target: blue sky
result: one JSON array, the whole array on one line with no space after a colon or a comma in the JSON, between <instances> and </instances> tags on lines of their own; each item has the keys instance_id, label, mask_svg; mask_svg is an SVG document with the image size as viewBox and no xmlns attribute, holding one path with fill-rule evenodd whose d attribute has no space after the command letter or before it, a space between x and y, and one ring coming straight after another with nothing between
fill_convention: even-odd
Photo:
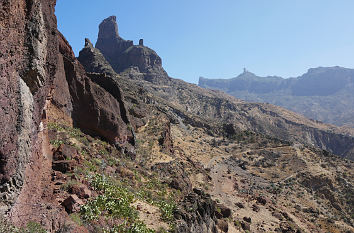
<instances>
[{"instance_id":1,"label":"blue sky","mask_svg":"<svg viewBox=\"0 0 354 233\"><path fill-rule=\"evenodd\" d=\"M197 83L199 76L210 78L229 78L237 76L244 67L258 75L276 75L284 77L293 77L298 76L306 72L308 68L322 66L342 66L350 68L354 68L354 0L217 0L100 0L88 0L82 1L74 0L58 0L56 10L59 29L69 41L73 48L76 55L83 46L85 37L96 43L99 23L105 18L116 14L120 35L125 39L133 40L135 44L143 37L145 45L155 50L162 58L164 67L171 77L183 79L189 82Z\"/></svg>"}]
</instances>

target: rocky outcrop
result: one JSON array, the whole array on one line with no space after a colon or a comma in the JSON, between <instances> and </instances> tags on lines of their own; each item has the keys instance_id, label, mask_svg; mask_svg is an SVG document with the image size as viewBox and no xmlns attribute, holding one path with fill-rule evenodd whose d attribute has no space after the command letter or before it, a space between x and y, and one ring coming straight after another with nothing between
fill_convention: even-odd
<instances>
[{"instance_id":1,"label":"rocky outcrop","mask_svg":"<svg viewBox=\"0 0 354 233\"><path fill-rule=\"evenodd\" d=\"M120 93L109 93L103 88L91 81L91 79L86 76L86 72L82 66L73 55L72 50L70 46L63 36L60 36L60 51L62 55L64 63L65 75L66 80L69 85L69 89L73 106L72 118L73 118L74 125L80 128L87 133L94 136L99 136L115 144L122 144L133 141L133 134L128 128L126 116L124 113L124 106L119 101L121 98Z\"/></svg>"},{"instance_id":2,"label":"rocky outcrop","mask_svg":"<svg viewBox=\"0 0 354 233\"><path fill-rule=\"evenodd\" d=\"M115 16L112 16L102 21L99 27L99 32L97 42L95 47L100 50L106 59L117 73L120 73L127 70L131 75L132 78L139 78L141 77L146 80L152 82L168 82L169 78L166 72L162 67L162 61L155 51L143 45L143 40L139 40L139 45L133 45L133 41L125 40L119 36L118 27ZM139 73L139 75L134 73Z\"/></svg>"},{"instance_id":3,"label":"rocky outcrop","mask_svg":"<svg viewBox=\"0 0 354 233\"><path fill-rule=\"evenodd\" d=\"M198 189L194 189L191 193L187 195L181 203L179 203L180 209L176 210L174 214L176 219L176 232L183 233L195 232L202 233L214 233L219 232L216 226L216 222L217 220L215 216L216 208L216 204L210 197L202 191Z\"/></svg>"},{"instance_id":4,"label":"rocky outcrop","mask_svg":"<svg viewBox=\"0 0 354 233\"><path fill-rule=\"evenodd\" d=\"M126 86L140 85L157 100L164 110L166 114L171 115L171 111L181 113L185 122L192 118L198 127L208 127L212 131L223 134L223 129L220 124L230 124L238 131L252 131L290 142L305 144L321 148L343 157L352 159L354 147L353 130L344 130L307 119L302 116L273 105L243 102L217 91L206 90L181 81L168 78L167 74L160 70L161 66L159 59L151 59L144 55L155 53L143 45L133 46L118 50L114 46L108 49L110 45L108 38L116 43L120 43L123 39L119 37L118 28L115 17L110 17L102 22L100 26L99 38L96 47L101 50L102 54L112 66L114 70L120 72L112 61L111 54L106 54L102 51L116 51L114 61L123 60L119 63L126 71L119 74ZM93 48L86 40L87 46L82 50L79 58L88 72L110 73L109 67L100 54L98 50ZM281 78L273 76L268 82L278 83ZM253 74L246 71L244 75L253 80ZM135 83L128 83L124 80L134 79ZM145 79L151 84L143 83Z\"/></svg>"},{"instance_id":5,"label":"rocky outcrop","mask_svg":"<svg viewBox=\"0 0 354 233\"><path fill-rule=\"evenodd\" d=\"M115 76L117 74L116 73L99 50L93 47L93 46L90 40L86 38L85 41L85 47L80 51L78 59L80 63L84 66L86 72L93 73L103 73L111 76Z\"/></svg>"},{"instance_id":6,"label":"rocky outcrop","mask_svg":"<svg viewBox=\"0 0 354 233\"><path fill-rule=\"evenodd\" d=\"M160 178L163 182L168 184L171 187L184 193L187 193L191 191L192 187L191 181L190 180L186 172L186 165L182 162L177 160L166 163L158 163L151 167L152 171L156 171Z\"/></svg>"},{"instance_id":7,"label":"rocky outcrop","mask_svg":"<svg viewBox=\"0 0 354 233\"><path fill-rule=\"evenodd\" d=\"M96 44L96 48L100 50L107 60L117 72L122 70L120 62L120 55L127 49L133 45L133 41L125 40L119 36L118 30L118 26L116 22L116 16L112 16L102 21L99 27L99 31L98 38Z\"/></svg>"},{"instance_id":8,"label":"rocky outcrop","mask_svg":"<svg viewBox=\"0 0 354 233\"><path fill-rule=\"evenodd\" d=\"M95 83L87 76L85 70L75 57L71 47L65 39L57 30L56 18L54 13L56 1L52 0L46 1L39 0L33 1L13 1L3 0L0 5L0 77L0 115L1 119L0 148L0 192L1 203L0 211L2 215L9 213L11 219L16 225L23 226L29 221L41 222L48 229L53 231L59 228L65 219L65 214L54 204L53 191L50 185L50 174L53 166L60 167L75 161L64 161L52 164L47 129L47 119L64 121L75 126L92 135L101 137L112 143L123 145L133 141L133 133L129 127L121 102L117 98ZM50 204L50 208L45 207Z\"/></svg>"}]
</instances>

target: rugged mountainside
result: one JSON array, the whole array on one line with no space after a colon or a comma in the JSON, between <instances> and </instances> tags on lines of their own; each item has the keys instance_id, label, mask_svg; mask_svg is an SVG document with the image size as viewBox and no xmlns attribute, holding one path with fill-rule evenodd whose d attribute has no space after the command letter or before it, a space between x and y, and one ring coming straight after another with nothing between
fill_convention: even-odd
<instances>
[{"instance_id":1,"label":"rugged mountainside","mask_svg":"<svg viewBox=\"0 0 354 233\"><path fill-rule=\"evenodd\" d=\"M309 118L340 126L354 127L354 109L354 95L354 70L340 67L321 67L317 68L309 69L307 73L299 77L295 78L284 79L280 77L260 77L250 72L246 71L235 78L227 79L213 79L199 78L199 86L206 88L221 90L229 94L247 101L258 102L265 102L281 106L304 115Z\"/></svg>"},{"instance_id":2,"label":"rugged mountainside","mask_svg":"<svg viewBox=\"0 0 354 233\"><path fill-rule=\"evenodd\" d=\"M353 158L354 138L352 129L343 129L313 121L273 105L247 103L217 91L208 90L169 77L163 69L161 60L154 51L144 46L141 40L138 46L120 37L115 17L109 17L101 23L96 49L87 38L84 48L76 59L68 42L57 30L54 12L55 1L5 1L0 4L1 40L0 72L2 86L0 116L9 121L2 123L0 147L1 163L1 211L0 232L19 232L21 226L30 232L104 232L228 232L353 232L353 162L340 157Z\"/></svg>"}]
</instances>

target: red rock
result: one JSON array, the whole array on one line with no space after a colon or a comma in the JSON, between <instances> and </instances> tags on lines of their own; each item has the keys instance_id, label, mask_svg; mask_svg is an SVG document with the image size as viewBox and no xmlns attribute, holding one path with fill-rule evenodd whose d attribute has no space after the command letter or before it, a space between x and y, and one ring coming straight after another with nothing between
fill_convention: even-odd
<instances>
[{"instance_id":1,"label":"red rock","mask_svg":"<svg viewBox=\"0 0 354 233\"><path fill-rule=\"evenodd\" d=\"M1 32L0 37L0 128L0 185L2 190L7 184L13 193L11 196L13 203L17 197L14 193L19 193L22 188L25 175L25 167L29 161L36 162L41 152L40 143L38 139L39 128L46 99L48 93L55 74L55 67L57 63L57 57L56 50L57 46L56 33L56 20L54 14L54 0L23 1L19 0L1 0L0 15ZM39 20L42 14L45 20ZM3 191L0 196L5 195Z\"/></svg>"},{"instance_id":2,"label":"red rock","mask_svg":"<svg viewBox=\"0 0 354 233\"><path fill-rule=\"evenodd\" d=\"M76 212L80 210L80 206L84 204L83 202L77 195L73 194L72 194L62 202L62 204L65 208L65 210L69 213L71 213Z\"/></svg>"},{"instance_id":3,"label":"red rock","mask_svg":"<svg viewBox=\"0 0 354 233\"><path fill-rule=\"evenodd\" d=\"M72 171L77 163L75 160L62 160L58 161L53 161L52 164L52 169L56 171L61 171L59 172L65 173L69 171Z\"/></svg>"},{"instance_id":4,"label":"red rock","mask_svg":"<svg viewBox=\"0 0 354 233\"><path fill-rule=\"evenodd\" d=\"M92 81L86 74L85 70L72 54L72 50L70 45L61 34L59 38L60 51L62 52L62 59L64 60L65 76L66 81L68 84L73 106L72 116L74 124L86 133L91 135L100 136L111 143L126 142L133 138L131 130L128 129L128 123L126 115L124 115L125 110L123 110L124 106L120 100Z\"/></svg>"},{"instance_id":5,"label":"red rock","mask_svg":"<svg viewBox=\"0 0 354 233\"><path fill-rule=\"evenodd\" d=\"M75 147L66 144L62 144L54 151L53 156L53 160L62 160L75 158L79 156L79 153Z\"/></svg>"},{"instance_id":6,"label":"red rock","mask_svg":"<svg viewBox=\"0 0 354 233\"><path fill-rule=\"evenodd\" d=\"M91 197L92 193L85 185L75 185L69 189L70 193L75 194L80 198L86 198L86 199L90 197Z\"/></svg>"}]
</instances>

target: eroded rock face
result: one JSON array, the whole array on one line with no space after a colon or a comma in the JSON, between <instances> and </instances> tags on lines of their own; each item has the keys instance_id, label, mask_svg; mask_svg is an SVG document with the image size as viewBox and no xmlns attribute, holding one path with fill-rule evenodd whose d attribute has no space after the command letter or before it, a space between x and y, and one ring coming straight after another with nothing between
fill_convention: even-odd
<instances>
[{"instance_id":1,"label":"eroded rock face","mask_svg":"<svg viewBox=\"0 0 354 233\"><path fill-rule=\"evenodd\" d=\"M0 87L0 115L1 119L0 148L0 182L1 214L10 213L11 220L15 225L22 226L29 221L41 222L46 228L55 231L64 222L65 214L57 207L46 209L46 205L54 206L53 191L50 185L50 175L52 167L48 137L45 127L48 115L55 120L60 119L68 122L88 133L103 138L112 143L126 143L132 141L133 135L132 131L128 128L127 121L122 119L122 104L111 94L88 78L84 69L76 59L71 48L65 39L57 30L56 18L54 14L56 0L35 0L31 1L5 0L0 3Z\"/></svg>"},{"instance_id":2,"label":"eroded rock face","mask_svg":"<svg viewBox=\"0 0 354 233\"><path fill-rule=\"evenodd\" d=\"M91 81L91 79L87 77L84 69L80 63L78 62L73 54L70 46L63 36L60 36L60 50L64 62L65 76L68 83L73 107L72 117L74 122L74 126L78 127L89 134L95 136L99 136L107 140L112 143L124 143L132 140L132 132L128 129L127 122L122 114L122 107L118 100L114 96L98 85Z\"/></svg>"},{"instance_id":3,"label":"eroded rock face","mask_svg":"<svg viewBox=\"0 0 354 233\"><path fill-rule=\"evenodd\" d=\"M172 161L168 163L159 163L153 166L152 170L157 172L158 173L160 178L163 182L168 184L171 187L175 189L179 190L184 193L187 193L191 191L192 187L191 181L186 173L186 168L184 164L176 160L177 161Z\"/></svg>"},{"instance_id":4,"label":"eroded rock face","mask_svg":"<svg viewBox=\"0 0 354 233\"><path fill-rule=\"evenodd\" d=\"M180 208L174 213L177 220L176 225L176 232L186 233L189 232L194 232L203 233L201 232L210 233L214 233L218 232L216 225L217 220L215 216L216 207L216 203L211 199L209 195L204 194L201 190L195 189L189 194L188 194L180 204Z\"/></svg>"},{"instance_id":5,"label":"eroded rock face","mask_svg":"<svg viewBox=\"0 0 354 233\"><path fill-rule=\"evenodd\" d=\"M96 48L98 48L116 71L121 70L120 65L120 61L119 57L124 51L133 45L133 41L125 40L119 36L118 31L118 27L115 16L111 16L104 20L99 26L99 31L98 38L96 44Z\"/></svg>"},{"instance_id":6,"label":"eroded rock face","mask_svg":"<svg viewBox=\"0 0 354 233\"><path fill-rule=\"evenodd\" d=\"M162 61L155 51L143 45L143 40L139 40L139 45L133 45L133 41L125 40L118 35L118 27L115 16L112 16L102 21L99 27L98 39L96 44L96 48L99 49L110 64L117 73L127 71L131 74L132 78L142 78L151 82L167 82L169 78L166 72L162 67Z\"/></svg>"},{"instance_id":7,"label":"eroded rock face","mask_svg":"<svg viewBox=\"0 0 354 233\"><path fill-rule=\"evenodd\" d=\"M86 72L93 73L103 73L111 76L115 76L117 74L116 73L99 50L93 47L93 46L89 39L85 38L85 47L80 51L78 59L80 62L84 67L86 71Z\"/></svg>"},{"instance_id":8,"label":"eroded rock face","mask_svg":"<svg viewBox=\"0 0 354 233\"><path fill-rule=\"evenodd\" d=\"M57 61L56 52L57 45L56 34L56 18L54 14L55 0L44 1L40 0L34 1L5 0L1 2L0 15L0 46L1 50L0 61L0 94L1 98L0 103L1 130L0 137L0 161L1 196L5 202L10 204L14 202L22 186L25 174L25 168L28 162L34 155L39 153L40 145L37 136L45 101L55 74Z\"/></svg>"}]
</instances>

